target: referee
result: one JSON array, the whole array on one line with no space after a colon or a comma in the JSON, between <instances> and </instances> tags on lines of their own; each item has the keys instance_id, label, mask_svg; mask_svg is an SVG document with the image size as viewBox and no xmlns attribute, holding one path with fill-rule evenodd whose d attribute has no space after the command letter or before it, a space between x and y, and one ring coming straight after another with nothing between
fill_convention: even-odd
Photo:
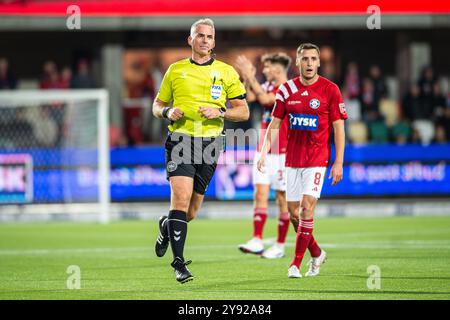
<instances>
[{"instance_id":1,"label":"referee","mask_svg":"<svg viewBox=\"0 0 450 320\"><path fill-rule=\"evenodd\" d=\"M212 19L200 19L191 26L190 35L187 40L192 49L192 57L178 61L171 65L164 76L160 90L153 104L153 113L155 117L168 119L170 121L168 137L165 144L166 160L166 170L171 189L170 210L168 216L162 216L159 221L160 234L155 245L156 256L163 257L170 242L173 254L172 266L175 272L176 280L182 283L192 280L193 276L186 266L192 261L185 261L183 254L187 230L187 223L196 217L209 183L214 173L222 145L221 136L225 119L231 121L246 121L249 117L249 111L245 98L245 89L233 67L215 59L212 52L215 46L215 29ZM225 107L228 99L230 108Z\"/></svg>"}]
</instances>

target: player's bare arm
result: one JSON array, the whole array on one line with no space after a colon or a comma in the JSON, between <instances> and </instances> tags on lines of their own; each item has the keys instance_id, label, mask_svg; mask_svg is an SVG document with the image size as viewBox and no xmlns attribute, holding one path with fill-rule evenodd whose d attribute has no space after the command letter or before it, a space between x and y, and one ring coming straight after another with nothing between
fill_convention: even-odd
<instances>
[{"instance_id":1,"label":"player's bare arm","mask_svg":"<svg viewBox=\"0 0 450 320\"><path fill-rule=\"evenodd\" d=\"M263 144L261 148L261 155L259 161L258 159L257 167L260 172L265 172L265 159L268 152L271 146L278 135L279 129L281 125L282 121L283 120L278 118L274 117L273 117L266 131L266 132Z\"/></svg>"},{"instance_id":2,"label":"player's bare arm","mask_svg":"<svg viewBox=\"0 0 450 320\"><path fill-rule=\"evenodd\" d=\"M256 98L260 104L264 105L273 104L275 101L275 94L271 93L267 93L264 89L260 84L256 78L256 69L248 58L243 55L239 55L236 61L237 67L245 81L254 93Z\"/></svg>"},{"instance_id":3,"label":"player's bare arm","mask_svg":"<svg viewBox=\"0 0 450 320\"><path fill-rule=\"evenodd\" d=\"M244 84L246 91L246 98L247 102L252 102L256 101L256 96L251 87L248 83L248 82L244 80Z\"/></svg>"},{"instance_id":4,"label":"player's bare arm","mask_svg":"<svg viewBox=\"0 0 450 320\"><path fill-rule=\"evenodd\" d=\"M183 112L180 108L176 107L169 107L169 103L167 103L157 98L154 101L152 110L154 116L161 119L162 118L166 118L172 121L176 121L183 117L184 113Z\"/></svg>"},{"instance_id":5,"label":"player's bare arm","mask_svg":"<svg viewBox=\"0 0 450 320\"><path fill-rule=\"evenodd\" d=\"M338 120L333 122L334 137L335 149L335 160L332 166L330 173L329 178L332 178L332 185L335 185L341 181L343 177L343 163L344 155L345 141L344 120Z\"/></svg>"}]
</instances>

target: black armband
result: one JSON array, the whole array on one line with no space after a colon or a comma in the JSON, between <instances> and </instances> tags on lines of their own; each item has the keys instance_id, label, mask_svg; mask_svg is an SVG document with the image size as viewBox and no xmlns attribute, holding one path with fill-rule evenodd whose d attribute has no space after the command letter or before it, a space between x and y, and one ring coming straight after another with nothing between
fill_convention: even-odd
<instances>
[{"instance_id":1,"label":"black armband","mask_svg":"<svg viewBox=\"0 0 450 320\"><path fill-rule=\"evenodd\" d=\"M167 115L168 111L173 107L165 107L162 112L161 114L163 118L168 119Z\"/></svg>"},{"instance_id":2,"label":"black armband","mask_svg":"<svg viewBox=\"0 0 450 320\"><path fill-rule=\"evenodd\" d=\"M229 99L229 100L238 99L245 99L246 98L246 94L243 94L236 97L230 98Z\"/></svg>"}]
</instances>

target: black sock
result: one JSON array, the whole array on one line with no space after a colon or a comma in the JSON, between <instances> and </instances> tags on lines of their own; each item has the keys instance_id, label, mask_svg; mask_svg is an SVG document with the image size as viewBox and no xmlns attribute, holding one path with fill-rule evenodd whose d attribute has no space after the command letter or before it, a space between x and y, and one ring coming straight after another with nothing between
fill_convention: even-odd
<instances>
[{"instance_id":1,"label":"black sock","mask_svg":"<svg viewBox=\"0 0 450 320\"><path fill-rule=\"evenodd\" d=\"M166 223L171 246L174 258L179 258L184 262L184 258L183 254L185 241L187 233L187 227L186 212L178 210L171 210L169 213L168 218Z\"/></svg>"}]
</instances>

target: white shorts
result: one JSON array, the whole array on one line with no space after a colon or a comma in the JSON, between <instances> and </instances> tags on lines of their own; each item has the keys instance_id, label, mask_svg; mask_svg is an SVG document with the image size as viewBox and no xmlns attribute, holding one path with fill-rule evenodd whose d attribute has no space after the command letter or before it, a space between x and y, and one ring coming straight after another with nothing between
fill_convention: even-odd
<instances>
[{"instance_id":1,"label":"white shorts","mask_svg":"<svg viewBox=\"0 0 450 320\"><path fill-rule=\"evenodd\" d=\"M285 160L285 154L267 154L265 166L266 172L264 173L260 172L257 168L257 163L260 157L260 153L255 151L255 155L253 165L253 185L258 184L269 185L272 189L280 191L286 191L286 183Z\"/></svg>"},{"instance_id":2,"label":"white shorts","mask_svg":"<svg viewBox=\"0 0 450 320\"><path fill-rule=\"evenodd\" d=\"M287 187L286 194L286 201L301 201L303 195L309 195L319 199L321 194L322 187L325 179L326 167L297 168L287 167L286 170Z\"/></svg>"}]
</instances>

